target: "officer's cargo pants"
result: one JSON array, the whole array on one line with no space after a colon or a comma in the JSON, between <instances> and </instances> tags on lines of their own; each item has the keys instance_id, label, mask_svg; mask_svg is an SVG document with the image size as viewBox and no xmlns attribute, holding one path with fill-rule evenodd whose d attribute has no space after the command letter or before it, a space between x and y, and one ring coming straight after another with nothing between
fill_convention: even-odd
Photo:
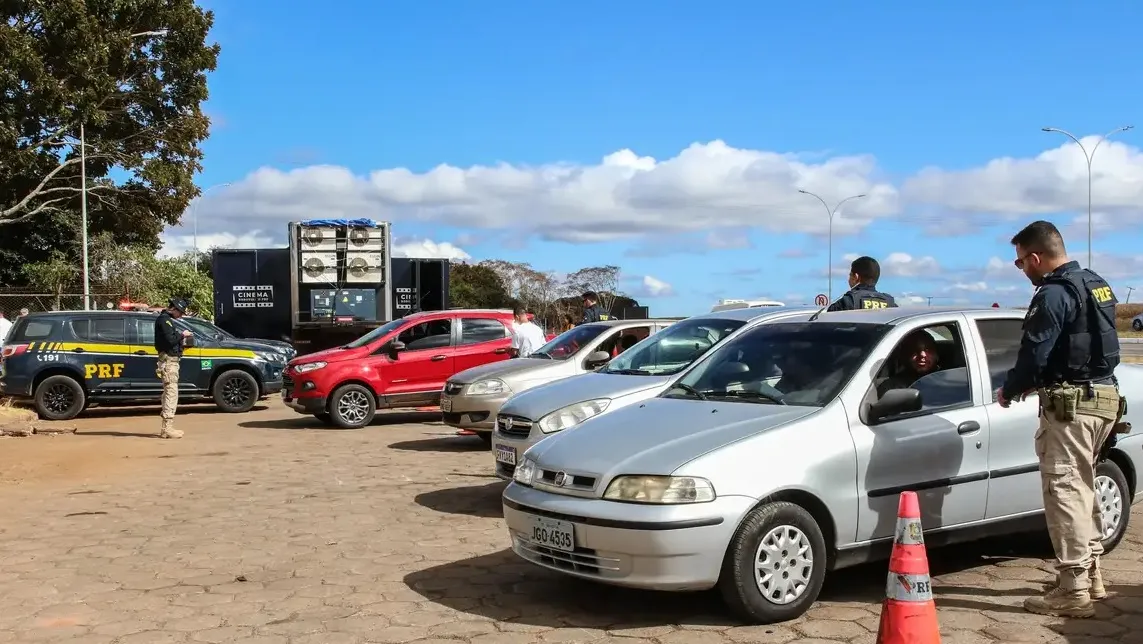
<instances>
[{"instance_id":1,"label":"officer's cargo pants","mask_svg":"<svg viewBox=\"0 0 1143 644\"><path fill-rule=\"evenodd\" d=\"M1103 553L1102 538L1102 515L1094 487L1095 469L1101 446L1111 436L1115 420L1078 411L1071 422L1061 421L1052 411L1052 406L1045 393L1040 393L1041 410L1039 427L1035 435L1035 448L1040 467L1045 515L1049 534L1057 560L1060 587L1069 590L1088 590L1090 582L1087 572Z\"/></svg>"},{"instance_id":2,"label":"officer's cargo pants","mask_svg":"<svg viewBox=\"0 0 1143 644\"><path fill-rule=\"evenodd\" d=\"M178 401L179 389L179 374L180 358L159 353L156 373L162 383L161 410L162 426L163 430L173 429L175 415Z\"/></svg>"}]
</instances>

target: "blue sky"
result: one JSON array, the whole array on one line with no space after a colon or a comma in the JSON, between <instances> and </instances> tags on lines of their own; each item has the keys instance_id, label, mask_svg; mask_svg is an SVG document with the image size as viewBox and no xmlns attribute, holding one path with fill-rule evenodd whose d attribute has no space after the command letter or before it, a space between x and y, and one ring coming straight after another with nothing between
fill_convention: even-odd
<instances>
[{"instance_id":1,"label":"blue sky","mask_svg":"<svg viewBox=\"0 0 1143 644\"><path fill-rule=\"evenodd\" d=\"M807 3L801 7L725 1L711 7L678 1L540 3L511 0L490 3L341 0L325 12L297 0L212 2L222 53L207 108L215 123L199 185L233 184L213 191L198 206L200 244L280 242L286 222L300 216L361 215L393 219L395 232L406 245L518 261L558 272L596 264L620 264L627 289L659 315L683 315L706 311L718 297L771 297L801 302L826 289L826 210L796 189L818 191L831 202L860 190L871 195L844 210L834 226L834 265L848 254L871 254L887 264L883 290L950 301L1021 303L1027 295L1006 240L1024 223L1043 216L1061 224L1073 255L1086 262L1086 198L1086 167L1078 145L1039 128L1056 125L1085 138L1134 121L1143 98L1137 79L1143 54L1134 43L1143 5L1128 2L1042 3L1035 6L971 1L935 7L909 3ZM1095 268L1125 288L1138 273L1143 171L1138 130L1118 135L1095 156L1097 229ZM621 149L634 152L601 180L586 172ZM172 248L186 243L187 219L168 235ZM512 165L510 176L469 169ZM835 277L833 296L845 289L844 276ZM445 164L456 172L430 172Z\"/></svg>"}]
</instances>

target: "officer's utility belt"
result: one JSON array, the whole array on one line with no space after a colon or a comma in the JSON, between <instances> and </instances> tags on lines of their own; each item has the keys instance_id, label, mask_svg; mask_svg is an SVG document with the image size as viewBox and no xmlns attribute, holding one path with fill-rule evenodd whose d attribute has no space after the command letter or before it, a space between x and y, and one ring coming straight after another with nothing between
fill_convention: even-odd
<instances>
[{"instance_id":1,"label":"officer's utility belt","mask_svg":"<svg viewBox=\"0 0 1143 644\"><path fill-rule=\"evenodd\" d=\"M1094 416L1115 423L1114 433L1130 433L1131 423L1121 421L1127 410L1127 400L1119 392L1115 385L1062 383L1037 390L1044 413L1050 413L1060 422L1067 423L1074 422L1078 415Z\"/></svg>"}]
</instances>

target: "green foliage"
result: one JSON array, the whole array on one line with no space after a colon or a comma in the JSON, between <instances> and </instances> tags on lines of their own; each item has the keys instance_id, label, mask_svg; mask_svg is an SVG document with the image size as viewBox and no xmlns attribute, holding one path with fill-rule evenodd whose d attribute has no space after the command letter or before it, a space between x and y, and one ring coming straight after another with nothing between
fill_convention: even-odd
<instances>
[{"instance_id":1,"label":"green foliage","mask_svg":"<svg viewBox=\"0 0 1143 644\"><path fill-rule=\"evenodd\" d=\"M460 262L451 262L449 292L451 306L455 308L504 308L511 305L511 299L499 275L489 267L481 264L468 264Z\"/></svg>"},{"instance_id":2,"label":"green foliage","mask_svg":"<svg viewBox=\"0 0 1143 644\"><path fill-rule=\"evenodd\" d=\"M189 202L200 193L193 181L203 155L198 144L208 136L210 121L200 107L208 96L206 74L215 68L220 47L206 41L214 17L189 0L12 0L0 4L0 95L7 97L0 104L0 269L0 284L16 285L27 280L20 267L56 251L77 262L80 256L80 196L79 137L82 124L86 149L90 234L115 231L119 244L157 249L162 228L177 223Z\"/></svg>"}]
</instances>

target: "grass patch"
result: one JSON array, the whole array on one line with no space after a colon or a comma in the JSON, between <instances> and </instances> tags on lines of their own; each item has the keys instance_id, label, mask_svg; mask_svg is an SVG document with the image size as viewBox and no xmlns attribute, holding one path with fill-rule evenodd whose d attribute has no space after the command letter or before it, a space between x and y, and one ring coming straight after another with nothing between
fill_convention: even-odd
<instances>
[{"instance_id":1,"label":"grass patch","mask_svg":"<svg viewBox=\"0 0 1143 644\"><path fill-rule=\"evenodd\" d=\"M34 411L16 406L10 398L0 399L0 422L23 422L30 423L38 419Z\"/></svg>"}]
</instances>

